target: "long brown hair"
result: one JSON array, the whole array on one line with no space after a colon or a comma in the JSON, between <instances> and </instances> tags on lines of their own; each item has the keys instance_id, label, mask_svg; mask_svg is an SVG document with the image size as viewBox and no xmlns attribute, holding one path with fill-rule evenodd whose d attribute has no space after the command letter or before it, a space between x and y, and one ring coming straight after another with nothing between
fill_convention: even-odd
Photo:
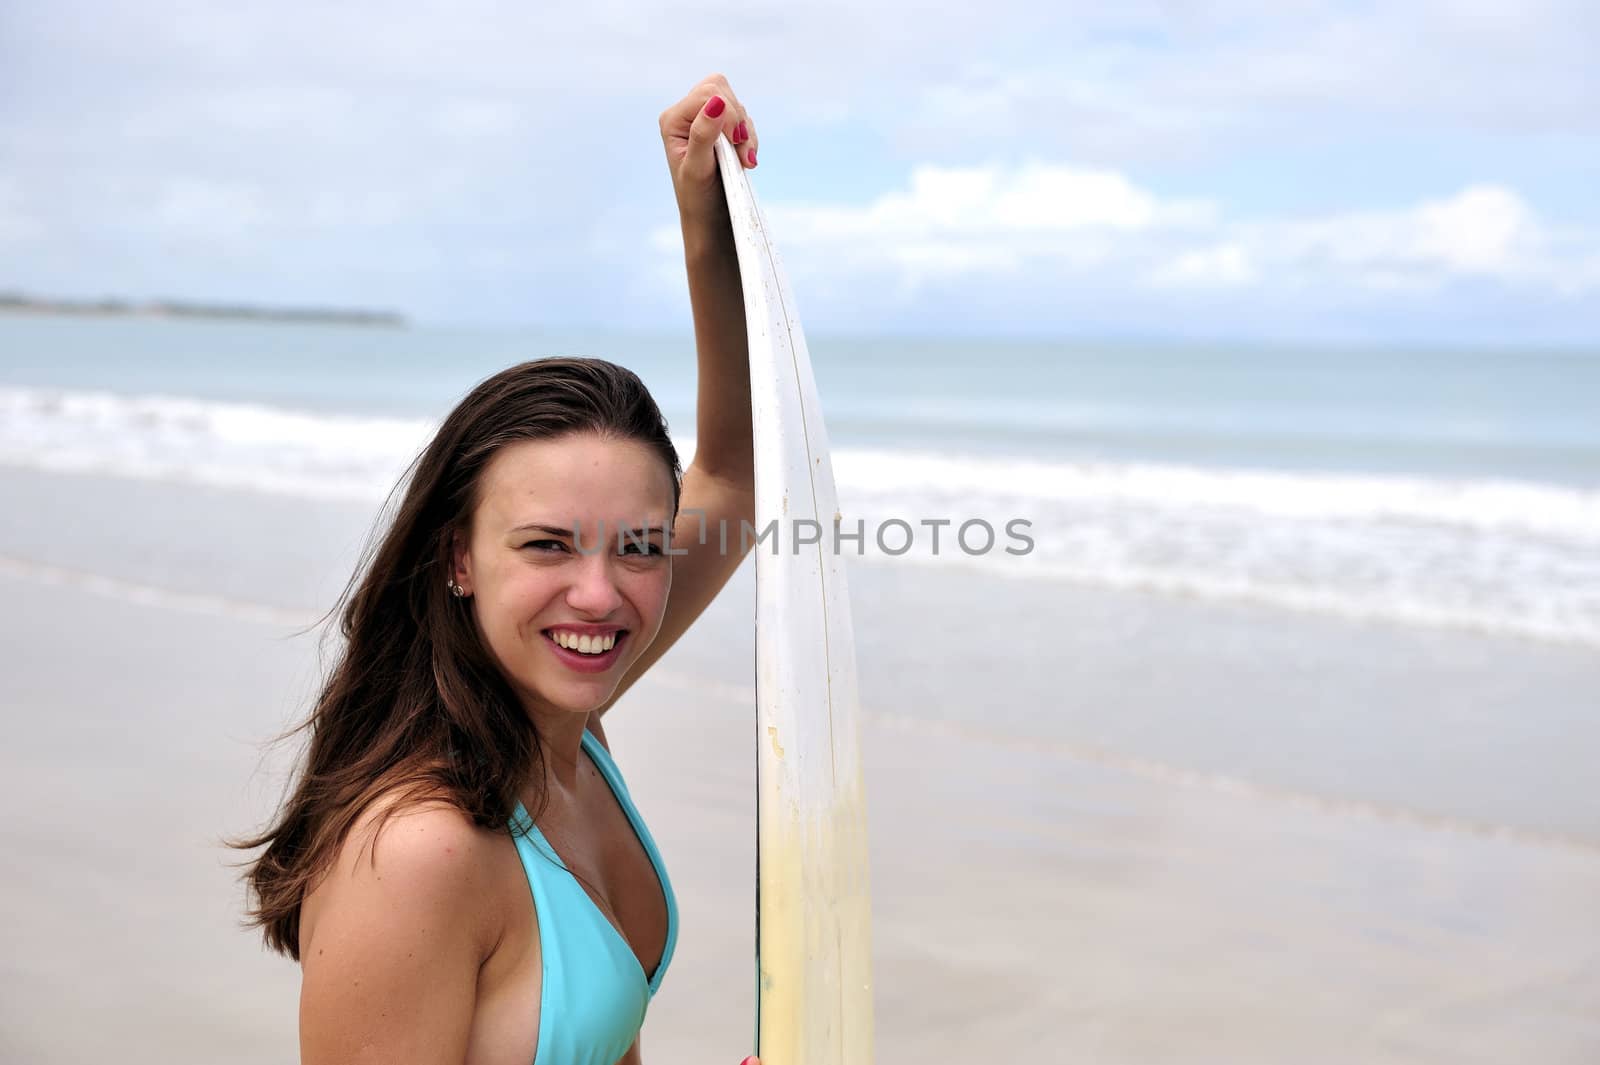
<instances>
[{"instance_id":1,"label":"long brown hair","mask_svg":"<svg viewBox=\"0 0 1600 1065\"><path fill-rule=\"evenodd\" d=\"M265 848L244 874L251 895L246 924L261 927L267 945L298 960L301 902L334 858L353 824L380 795L398 798L383 816L416 799L444 799L485 827L506 825L519 793L543 762L538 736L483 642L473 618L447 590L453 536L467 531L477 502L481 473L498 449L512 442L586 432L642 442L657 452L672 473L676 514L683 472L664 419L640 379L629 370L601 360L563 357L522 363L481 382L451 412L401 483L405 491L393 518L333 610L341 613L342 644L308 718L278 740L309 732L304 759L275 822L259 835L228 842L240 849Z\"/></svg>"}]
</instances>

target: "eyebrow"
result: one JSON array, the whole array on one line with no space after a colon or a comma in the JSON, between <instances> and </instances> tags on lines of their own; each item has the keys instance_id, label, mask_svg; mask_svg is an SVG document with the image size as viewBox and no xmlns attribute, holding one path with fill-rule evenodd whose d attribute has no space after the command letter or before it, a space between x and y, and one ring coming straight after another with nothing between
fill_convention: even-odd
<instances>
[{"instance_id":1,"label":"eyebrow","mask_svg":"<svg viewBox=\"0 0 1600 1065\"><path fill-rule=\"evenodd\" d=\"M569 537L574 533L570 527L564 527L534 523L514 527L510 532L514 534L528 532L541 532L556 536Z\"/></svg>"},{"instance_id":2,"label":"eyebrow","mask_svg":"<svg viewBox=\"0 0 1600 1065\"><path fill-rule=\"evenodd\" d=\"M570 527L566 527L535 523L530 523L513 528L510 533L541 532L550 535L571 538L574 530ZM620 531L634 535L642 534L647 535L658 533L665 534L667 530L665 525L654 525L643 527L623 527Z\"/></svg>"}]
</instances>

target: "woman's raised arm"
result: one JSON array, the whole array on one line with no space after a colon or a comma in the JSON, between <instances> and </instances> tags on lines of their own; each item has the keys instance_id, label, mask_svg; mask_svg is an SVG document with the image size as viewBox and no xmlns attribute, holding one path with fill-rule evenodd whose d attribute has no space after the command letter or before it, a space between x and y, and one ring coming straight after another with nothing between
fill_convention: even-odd
<instances>
[{"instance_id":1,"label":"woman's raised arm","mask_svg":"<svg viewBox=\"0 0 1600 1065\"><path fill-rule=\"evenodd\" d=\"M721 74L706 79L660 116L660 128L680 216L696 342L698 375L695 455L684 473L679 519L673 531L672 548L686 552L673 559L673 585L657 638L625 675L601 713L670 648L704 610L737 569L744 554L740 522L754 522L754 480L748 348L742 289L732 230L713 146L719 135L727 135L747 169L756 165L758 142L753 122ZM725 551L718 529L727 528Z\"/></svg>"}]
</instances>

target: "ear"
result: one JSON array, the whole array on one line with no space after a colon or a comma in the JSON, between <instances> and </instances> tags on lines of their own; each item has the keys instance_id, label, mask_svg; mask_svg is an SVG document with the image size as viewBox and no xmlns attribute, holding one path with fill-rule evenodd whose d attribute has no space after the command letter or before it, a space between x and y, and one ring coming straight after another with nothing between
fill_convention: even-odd
<instances>
[{"instance_id":1,"label":"ear","mask_svg":"<svg viewBox=\"0 0 1600 1065\"><path fill-rule=\"evenodd\" d=\"M471 596L473 592L468 532L458 528L451 533L450 564L450 578L463 589L466 596Z\"/></svg>"}]
</instances>

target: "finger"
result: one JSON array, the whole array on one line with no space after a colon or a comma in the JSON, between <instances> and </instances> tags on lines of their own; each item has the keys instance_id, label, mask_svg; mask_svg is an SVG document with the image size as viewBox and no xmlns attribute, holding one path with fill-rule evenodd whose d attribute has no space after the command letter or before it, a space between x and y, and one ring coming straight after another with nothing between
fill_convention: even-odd
<instances>
[{"instance_id":1,"label":"finger","mask_svg":"<svg viewBox=\"0 0 1600 1065\"><path fill-rule=\"evenodd\" d=\"M738 157L746 168L755 166L756 150L758 145L753 122L741 107L739 118L734 124L729 138L736 148Z\"/></svg>"},{"instance_id":2,"label":"finger","mask_svg":"<svg viewBox=\"0 0 1600 1065\"><path fill-rule=\"evenodd\" d=\"M733 131L729 136L730 141L736 148L738 157L743 165L747 168L755 166L757 142L753 123L744 115L735 125Z\"/></svg>"},{"instance_id":3,"label":"finger","mask_svg":"<svg viewBox=\"0 0 1600 1065\"><path fill-rule=\"evenodd\" d=\"M726 90L726 99L728 99L728 114L723 125L723 133L728 134L728 139L738 151L739 161L747 168L755 165L755 152L758 142L755 133L755 123L750 120L750 114L739 102L739 98L733 94L733 90Z\"/></svg>"},{"instance_id":4,"label":"finger","mask_svg":"<svg viewBox=\"0 0 1600 1065\"><path fill-rule=\"evenodd\" d=\"M722 74L712 74L695 86L686 97L663 113L660 118L661 133L668 152L668 158L675 166L691 152L694 124L701 120L712 97L723 101L721 113L716 116L721 130L735 146L742 165L747 168L755 166L759 140L748 114ZM705 163L697 160L695 176L706 176Z\"/></svg>"},{"instance_id":5,"label":"finger","mask_svg":"<svg viewBox=\"0 0 1600 1065\"><path fill-rule=\"evenodd\" d=\"M733 96L721 74L713 74L694 86L683 98L661 113L659 122L664 143L670 148L675 146L681 149L686 147L692 125L711 96L720 96L726 104Z\"/></svg>"},{"instance_id":6,"label":"finger","mask_svg":"<svg viewBox=\"0 0 1600 1065\"><path fill-rule=\"evenodd\" d=\"M718 120L723 122L723 131L731 136L734 126L742 116L742 110L725 77L720 73L707 76L688 93L678 106L681 110L685 129L696 117L713 96L723 100L724 109Z\"/></svg>"},{"instance_id":7,"label":"finger","mask_svg":"<svg viewBox=\"0 0 1600 1065\"><path fill-rule=\"evenodd\" d=\"M727 99L731 110L737 114L725 127L730 140L738 150L738 157L746 168L755 167L759 140L756 134L754 124L747 111L722 75L714 75L703 84L708 88Z\"/></svg>"},{"instance_id":8,"label":"finger","mask_svg":"<svg viewBox=\"0 0 1600 1065\"><path fill-rule=\"evenodd\" d=\"M716 161L713 147L719 135L724 132L728 110L728 103L722 96L714 94L708 98L695 116L689 129L687 150L681 170L682 176L692 181L709 181L716 171Z\"/></svg>"},{"instance_id":9,"label":"finger","mask_svg":"<svg viewBox=\"0 0 1600 1065\"><path fill-rule=\"evenodd\" d=\"M703 79L697 91L709 95L719 95L738 112L743 109L724 74L716 73Z\"/></svg>"}]
</instances>

